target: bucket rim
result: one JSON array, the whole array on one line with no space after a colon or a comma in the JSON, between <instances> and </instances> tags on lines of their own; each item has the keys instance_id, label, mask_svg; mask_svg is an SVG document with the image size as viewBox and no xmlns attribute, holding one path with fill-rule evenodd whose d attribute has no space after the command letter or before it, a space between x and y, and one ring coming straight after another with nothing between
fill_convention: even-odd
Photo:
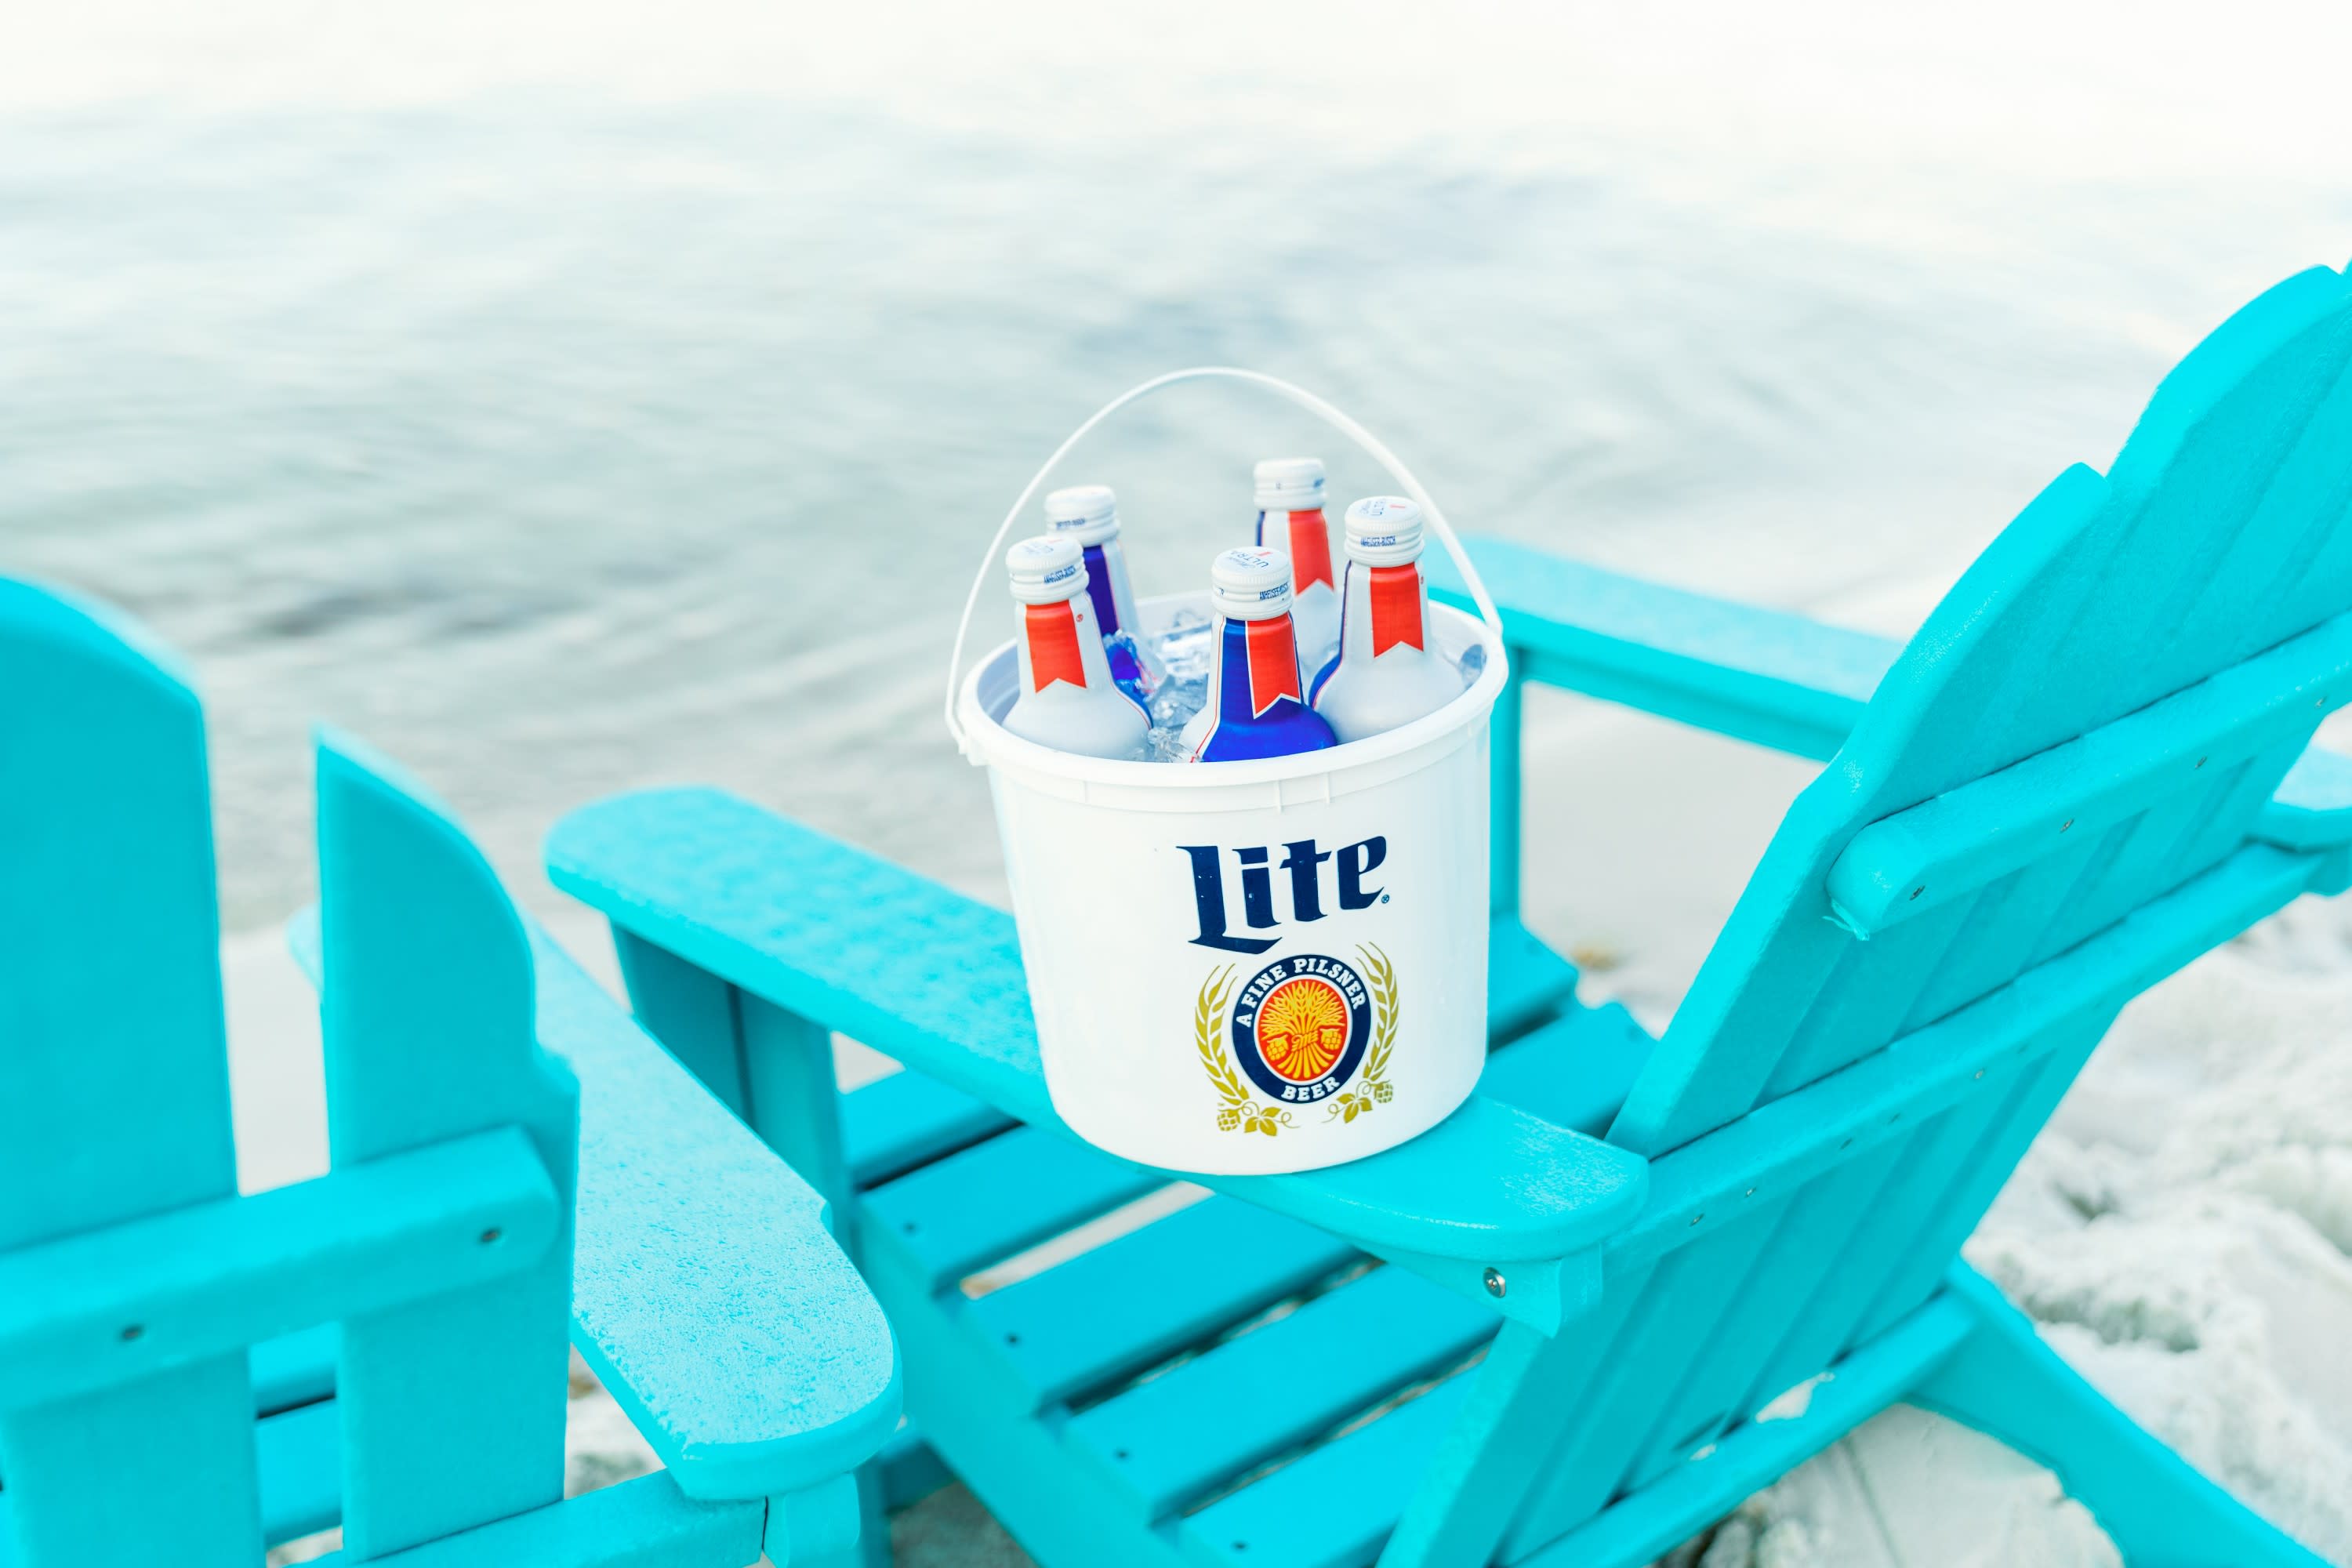
<instances>
[{"instance_id":1,"label":"bucket rim","mask_svg":"<svg viewBox=\"0 0 2352 1568\"><path fill-rule=\"evenodd\" d=\"M1266 759L1207 763L1097 758L1063 751L1016 736L985 710L978 693L982 677L1014 647L1011 637L992 646L965 670L957 693L957 709L971 763L992 771L1005 765L1076 782L1139 788L1196 790L1286 783L1377 763L1435 746L1489 716L1508 678L1500 633L1490 624L1451 605L1431 604L1432 616L1452 618L1473 629L1487 658L1477 678L1458 696L1428 714L1381 733L1326 749Z\"/></svg>"}]
</instances>

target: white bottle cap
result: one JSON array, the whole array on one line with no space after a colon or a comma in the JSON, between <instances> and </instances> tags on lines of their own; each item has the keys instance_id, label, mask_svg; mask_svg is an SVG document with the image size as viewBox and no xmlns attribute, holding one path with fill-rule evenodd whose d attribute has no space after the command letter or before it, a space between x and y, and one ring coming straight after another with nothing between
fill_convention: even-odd
<instances>
[{"instance_id":1,"label":"white bottle cap","mask_svg":"<svg viewBox=\"0 0 2352 1568\"><path fill-rule=\"evenodd\" d=\"M1083 563L1083 549L1074 538L1065 534L1048 534L1024 539L1009 548L1005 559L1013 598L1024 604L1052 604L1069 600L1087 588L1089 578Z\"/></svg>"},{"instance_id":2,"label":"white bottle cap","mask_svg":"<svg viewBox=\"0 0 2352 1568\"><path fill-rule=\"evenodd\" d=\"M1316 510L1324 507L1326 477L1322 460L1312 457L1263 459L1255 466L1255 505L1259 510L1279 512Z\"/></svg>"},{"instance_id":3,"label":"white bottle cap","mask_svg":"<svg viewBox=\"0 0 2352 1568\"><path fill-rule=\"evenodd\" d=\"M1213 605L1218 613L1229 618L1248 621L1268 620L1292 610L1291 564L1287 552L1274 547L1254 546L1231 549L1215 557L1211 571Z\"/></svg>"},{"instance_id":4,"label":"white bottle cap","mask_svg":"<svg viewBox=\"0 0 2352 1568\"><path fill-rule=\"evenodd\" d=\"M1057 533L1067 533L1082 545L1100 544L1118 535L1117 501L1112 488L1102 485L1082 485L1057 489L1045 497L1045 514L1048 528Z\"/></svg>"},{"instance_id":5,"label":"white bottle cap","mask_svg":"<svg viewBox=\"0 0 2352 1568\"><path fill-rule=\"evenodd\" d=\"M1424 525L1423 510L1412 500L1400 497L1374 497L1359 500L1348 507L1343 522L1348 557L1372 565L1399 565L1415 561L1423 552Z\"/></svg>"}]
</instances>

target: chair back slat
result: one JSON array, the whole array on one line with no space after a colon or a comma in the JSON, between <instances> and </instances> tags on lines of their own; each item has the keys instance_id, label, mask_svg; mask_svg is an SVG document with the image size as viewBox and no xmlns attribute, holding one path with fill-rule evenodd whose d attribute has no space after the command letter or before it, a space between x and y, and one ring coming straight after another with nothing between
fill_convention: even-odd
<instances>
[{"instance_id":1,"label":"chair back slat","mask_svg":"<svg viewBox=\"0 0 2352 1568\"><path fill-rule=\"evenodd\" d=\"M568 1069L537 1046L533 972L527 934L493 872L446 813L389 763L346 737L322 735L318 755L322 1009L332 1163L339 1167L471 1132L518 1124L528 1132L558 1186L565 1222L556 1243L536 1263L490 1283L343 1323L337 1389L342 1410L345 1541L354 1557L372 1557L560 1500L562 1494L573 1202L576 1189L577 1089Z\"/></svg>"},{"instance_id":2,"label":"chair back slat","mask_svg":"<svg viewBox=\"0 0 2352 1568\"><path fill-rule=\"evenodd\" d=\"M1503 1543L1502 1560L1513 1561L1591 1519L1613 1500L1672 1468L1754 1415L1774 1396L1832 1363L1907 1255L1906 1243L1981 1145L2010 1096L1981 1096L1937 1116L1654 1260L1612 1259L1607 1267L1606 1321L1626 1325L1608 1337L1601 1371L1578 1396L1538 1482L1522 1503Z\"/></svg>"},{"instance_id":3,"label":"chair back slat","mask_svg":"<svg viewBox=\"0 0 2352 1568\"><path fill-rule=\"evenodd\" d=\"M219 973L219 941L202 710L176 660L102 609L27 584L0 581L0 1252L233 1194L236 1173ZM241 1352L47 1405L0 1409L0 1472L20 1568L94 1562L163 1562L248 1568L260 1555L249 1381Z\"/></svg>"},{"instance_id":4,"label":"chair back slat","mask_svg":"<svg viewBox=\"0 0 2352 1568\"><path fill-rule=\"evenodd\" d=\"M1996 1112L1972 1164L1942 1186L1918 1218L1901 1258L1838 1353L1864 1343L1926 1302L1948 1274L1953 1261L2114 1019L2114 1010L2099 1009L2064 1023L2044 1056Z\"/></svg>"},{"instance_id":5,"label":"chair back slat","mask_svg":"<svg viewBox=\"0 0 2352 1568\"><path fill-rule=\"evenodd\" d=\"M1813 1081L2000 987L2215 866L2245 842L2271 794L2344 693L2329 693L2282 721L2246 699L2242 742L2208 771L2154 778L2118 820L2085 820L2081 836L2054 832L1916 917L1862 931L1841 920L1829 897L1830 872L1862 831L2079 740L2138 733L2118 722L2177 694L2154 718L2236 700L2242 666L2352 611L2352 297L2342 274L2321 268L2284 281L2226 322L2167 377L2107 477L2078 465L2053 481L1947 595L1891 669L1838 757L1798 799L1610 1134L1620 1144L1657 1155Z\"/></svg>"},{"instance_id":6,"label":"chair back slat","mask_svg":"<svg viewBox=\"0 0 2352 1568\"><path fill-rule=\"evenodd\" d=\"M2148 655L2151 682L2170 690L2193 679L2204 649L2221 647L2242 658L2260 649L2246 635L2244 605L2282 605L2284 613L2272 625L2302 626L2326 618L2326 587L2315 574L2329 546L2352 539L2337 525L2352 497L2341 470L2340 454L2352 439L2352 383L2340 383L2319 405L2252 516L2231 540L2229 551L2197 581L2186 608L2168 605L2158 624L2162 640Z\"/></svg>"},{"instance_id":7,"label":"chair back slat","mask_svg":"<svg viewBox=\"0 0 2352 1568\"><path fill-rule=\"evenodd\" d=\"M1763 1362L1790 1331L1799 1313L1851 1239L1876 1194L1883 1190L1904 1145L1892 1142L1807 1184L1787 1201L1754 1267L1735 1290L1736 1307L1696 1353L1675 1391L1661 1403L1665 1414L1653 1426L1623 1483L1629 1488L1640 1487L1673 1469L1756 1408L1747 1397Z\"/></svg>"},{"instance_id":8,"label":"chair back slat","mask_svg":"<svg viewBox=\"0 0 2352 1568\"><path fill-rule=\"evenodd\" d=\"M1709 1343L1741 1300L1740 1285L1762 1259L1786 1216L1786 1201L1767 1202L1700 1241L1668 1255L1650 1276L1640 1301L1611 1352L1609 1365L1579 1404L1578 1415L1544 1473L1544 1506L1566 1520L1586 1519L1631 1485L1633 1471L1650 1447L1679 1443L1688 1431L1660 1432L1669 1416L1681 1377L1690 1370L1694 1348Z\"/></svg>"},{"instance_id":9,"label":"chair back slat","mask_svg":"<svg viewBox=\"0 0 2352 1568\"><path fill-rule=\"evenodd\" d=\"M1841 1065L1855 1038L1888 1039L1896 1034L1918 994L1917 974L1931 973L1972 931L1979 929L1971 902L1958 902L1896 926L1869 943L1848 942L1838 955L1818 996L1803 1012L1766 1086L1763 1098L1773 1100Z\"/></svg>"}]
</instances>

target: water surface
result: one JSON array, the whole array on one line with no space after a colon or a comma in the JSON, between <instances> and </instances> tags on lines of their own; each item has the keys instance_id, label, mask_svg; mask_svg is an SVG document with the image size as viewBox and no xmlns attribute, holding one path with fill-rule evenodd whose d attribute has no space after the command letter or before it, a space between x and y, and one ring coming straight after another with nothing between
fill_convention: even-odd
<instances>
[{"instance_id":1,"label":"water surface","mask_svg":"<svg viewBox=\"0 0 2352 1568\"><path fill-rule=\"evenodd\" d=\"M307 723L345 724L409 762L455 803L520 882L552 816L596 793L666 780L715 780L976 890L997 885L984 789L944 741L936 715L947 637L982 543L1032 468L1091 408L1130 382L1184 363L1236 362L1294 377L1350 408L1409 458L1460 522L1698 586L1864 620L1890 586L1948 577L2066 461L2105 462L2161 370L2241 300L2294 268L2352 257L2352 142L2337 74L2352 31L2330 8L2270 5L2207 19L2123 5L2055 17L2024 5L1908 24L1845 5L1633 16L1598 9L1191 5L1168 9L879 7L818 22L766 6L484 6L176 8L133 1L30 20L0 71L0 562L122 601L193 657L211 710L228 922L274 920L309 889ZM1248 463L1281 450L1322 450L1341 497L1384 487L1375 471L1274 405L1190 388L1108 429L1065 475L1118 484L1140 591L1186 587L1249 523Z\"/></svg>"}]
</instances>

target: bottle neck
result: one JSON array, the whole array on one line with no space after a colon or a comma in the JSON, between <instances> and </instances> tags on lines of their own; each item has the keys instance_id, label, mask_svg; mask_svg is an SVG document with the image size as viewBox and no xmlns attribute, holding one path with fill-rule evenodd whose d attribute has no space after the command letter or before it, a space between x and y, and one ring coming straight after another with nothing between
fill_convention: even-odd
<instances>
[{"instance_id":1,"label":"bottle neck","mask_svg":"<svg viewBox=\"0 0 2352 1568\"><path fill-rule=\"evenodd\" d=\"M1087 595L1095 614L1101 637L1108 637L1124 629L1133 636L1132 617L1121 601L1128 598L1123 553L1115 537L1100 543L1085 545L1083 557L1088 578Z\"/></svg>"},{"instance_id":2,"label":"bottle neck","mask_svg":"<svg viewBox=\"0 0 2352 1568\"><path fill-rule=\"evenodd\" d=\"M1083 691L1109 686L1101 637L1087 600L1076 596L1066 601L1022 605L1023 692L1043 692L1059 682Z\"/></svg>"},{"instance_id":3,"label":"bottle neck","mask_svg":"<svg viewBox=\"0 0 2352 1568\"><path fill-rule=\"evenodd\" d=\"M1344 642L1346 653L1377 658L1400 644L1425 653L1428 647L1425 584L1416 561L1396 565L1371 565L1353 559L1348 563Z\"/></svg>"},{"instance_id":4,"label":"bottle neck","mask_svg":"<svg viewBox=\"0 0 2352 1568\"><path fill-rule=\"evenodd\" d=\"M1285 700L1302 705L1304 699L1292 617L1287 614L1257 622L1225 618L1221 634L1218 704L1222 721L1248 723L1268 716Z\"/></svg>"},{"instance_id":5,"label":"bottle neck","mask_svg":"<svg viewBox=\"0 0 2352 1568\"><path fill-rule=\"evenodd\" d=\"M1317 583L1328 588L1336 588L1328 524L1322 508L1291 511L1261 511L1257 542L1260 545L1274 544L1285 549L1292 559L1294 592L1302 594Z\"/></svg>"}]
</instances>

